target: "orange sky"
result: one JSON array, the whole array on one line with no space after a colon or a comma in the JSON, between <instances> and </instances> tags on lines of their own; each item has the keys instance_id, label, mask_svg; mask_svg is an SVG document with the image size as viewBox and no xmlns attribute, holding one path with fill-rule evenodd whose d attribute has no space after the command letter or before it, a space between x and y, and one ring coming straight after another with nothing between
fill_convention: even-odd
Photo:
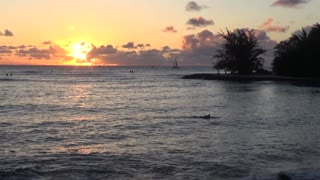
<instances>
[{"instance_id":1,"label":"orange sky","mask_svg":"<svg viewBox=\"0 0 320 180\"><path fill-rule=\"evenodd\" d=\"M216 35L227 28L231 30L238 28L251 28L259 30L264 44L267 48L271 48L273 44L289 37L292 33L301 28L319 22L320 13L316 7L320 7L320 1L311 1L307 2L300 0L269 0L259 1L237 0L200 0L196 1L182 0L163 0L159 1L141 0L123 0L119 1L109 0L93 0L89 1L67 0L46 1L40 0L12 0L0 2L0 50L0 64L33 64L58 65L170 65L176 55L183 65L212 65L211 58L220 42Z\"/></svg>"}]
</instances>

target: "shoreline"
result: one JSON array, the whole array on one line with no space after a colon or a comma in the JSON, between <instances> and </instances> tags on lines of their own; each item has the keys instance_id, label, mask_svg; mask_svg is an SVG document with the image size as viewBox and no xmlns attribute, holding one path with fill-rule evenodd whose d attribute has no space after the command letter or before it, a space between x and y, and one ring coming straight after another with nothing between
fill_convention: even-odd
<instances>
[{"instance_id":1,"label":"shoreline","mask_svg":"<svg viewBox=\"0 0 320 180\"><path fill-rule=\"evenodd\" d=\"M254 81L266 81L287 82L291 82L299 84L308 84L318 86L320 87L320 78L314 78L294 77L285 76L267 75L259 75L255 74L251 75L244 75L228 74L224 74L204 73L198 73L200 74L196 74L186 75L181 78L184 79L189 79L208 80L212 80L233 81L243 82Z\"/></svg>"}]
</instances>

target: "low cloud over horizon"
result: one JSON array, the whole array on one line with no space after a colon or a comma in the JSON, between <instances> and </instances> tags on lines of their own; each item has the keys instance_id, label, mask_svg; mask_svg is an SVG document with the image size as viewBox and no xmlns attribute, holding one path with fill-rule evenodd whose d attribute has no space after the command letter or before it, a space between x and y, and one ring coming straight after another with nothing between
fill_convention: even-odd
<instances>
[{"instance_id":1,"label":"low cloud over horizon","mask_svg":"<svg viewBox=\"0 0 320 180\"><path fill-rule=\"evenodd\" d=\"M179 65L203 65L212 66L212 57L222 42L221 34L228 26L232 32L235 28L254 28L260 44L268 50L267 57L272 56L273 48L277 42L289 38L292 33L299 33L301 27L306 27L306 31L311 27L306 25L318 22L320 13L317 8L320 4L320 0L272 0L268 1L256 0L252 4L246 0L230 1L220 0L215 1L205 0L186 0L138 1L124 0L111 2L96 0L88 2L84 1L77 3L77 8L74 8L74 3L70 1L51 1L47 3L40 3L36 0L28 0L31 2L24 4L28 12L22 11L18 1L0 2L2 8L10 7L11 11L0 11L2 18L0 32L0 64L14 64L34 64L88 65L92 64L133 65L172 65L172 59L178 57ZM46 14L41 14L43 9L48 10ZM61 11L61 7L65 7L66 11ZM41 17L49 20L42 21Z\"/></svg>"},{"instance_id":2,"label":"low cloud over horizon","mask_svg":"<svg viewBox=\"0 0 320 180\"><path fill-rule=\"evenodd\" d=\"M48 62L55 60L66 63L70 61L75 60L79 63L103 64L107 65L109 64L125 66L171 66L175 57L179 57L178 60L180 66L211 66L215 60L211 58L215 54L216 50L220 48L223 41L222 37L220 33L215 33L207 29L195 33L184 35L181 40L181 49L170 48L167 44L158 49L156 48L152 48L149 43L137 43L130 41L120 46L116 46L111 44L96 46L87 42L81 42L81 46L85 46L89 45L89 50L82 53L86 54L85 58L80 58L74 57L63 47L65 46L55 45L51 40L43 41L39 46L31 45L8 46L4 45L0 46L0 57L3 62L3 57L17 57L22 58L29 62L31 60L42 59ZM283 28L273 25L274 19L267 19L259 29L254 29L256 37L259 43L268 52L263 56L265 59L265 68L270 69L273 56L273 50L277 43L277 41L273 40L268 35L269 32L284 32ZM307 33L312 26L305 26ZM301 32L301 30L297 30L295 33ZM244 28L242 29L251 30L248 28ZM48 45L45 47L42 45Z\"/></svg>"},{"instance_id":3,"label":"low cloud over horizon","mask_svg":"<svg viewBox=\"0 0 320 180\"><path fill-rule=\"evenodd\" d=\"M128 49L132 49L136 48L134 44L134 42L130 41L132 42L128 42L128 43L121 46L123 48Z\"/></svg>"},{"instance_id":4,"label":"low cloud over horizon","mask_svg":"<svg viewBox=\"0 0 320 180\"><path fill-rule=\"evenodd\" d=\"M179 64L183 66L211 66L213 61L212 58L218 48L220 48L223 41L220 34L215 34L209 30L203 30L197 33L186 35L182 37L181 45L181 49L172 49L168 46L164 46L159 49L152 48L145 46L147 49L129 49L134 46L134 42L130 42L121 47L129 50L122 50L111 45L97 47L93 45L93 47L89 53L88 51L86 62L93 62L99 64L114 64L128 66L137 66L141 65L150 66L168 66L172 65L174 57L179 56ZM257 39L262 47L268 50L264 57L265 57L266 61L265 63L266 67L270 69L273 52L273 49L277 43L268 36L266 31L254 29Z\"/></svg>"},{"instance_id":5,"label":"low cloud over horizon","mask_svg":"<svg viewBox=\"0 0 320 180\"><path fill-rule=\"evenodd\" d=\"M7 29L3 32L5 33L2 33L0 30L0 36L8 36L6 37L14 36L12 31L11 31Z\"/></svg>"}]
</instances>

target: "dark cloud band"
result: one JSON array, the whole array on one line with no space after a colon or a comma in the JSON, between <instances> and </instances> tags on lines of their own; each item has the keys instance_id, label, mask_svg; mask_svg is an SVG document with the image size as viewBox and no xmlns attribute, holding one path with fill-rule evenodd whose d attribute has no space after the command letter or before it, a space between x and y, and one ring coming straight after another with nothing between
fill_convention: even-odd
<instances>
[{"instance_id":1,"label":"dark cloud band","mask_svg":"<svg viewBox=\"0 0 320 180\"><path fill-rule=\"evenodd\" d=\"M214 24L213 20L206 19L200 16L200 17L191 18L187 21L186 25L187 24L193 27L204 27L212 25L214 25Z\"/></svg>"},{"instance_id":2,"label":"dark cloud band","mask_svg":"<svg viewBox=\"0 0 320 180\"><path fill-rule=\"evenodd\" d=\"M279 6L292 8L290 7L296 7L302 4L306 4L312 0L278 0L271 5L273 6Z\"/></svg>"}]
</instances>

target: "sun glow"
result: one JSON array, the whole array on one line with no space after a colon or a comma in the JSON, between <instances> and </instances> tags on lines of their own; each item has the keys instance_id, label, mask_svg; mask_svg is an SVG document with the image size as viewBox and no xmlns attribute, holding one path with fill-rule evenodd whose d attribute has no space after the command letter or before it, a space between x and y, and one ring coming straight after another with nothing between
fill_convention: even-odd
<instances>
[{"instance_id":1,"label":"sun glow","mask_svg":"<svg viewBox=\"0 0 320 180\"><path fill-rule=\"evenodd\" d=\"M85 45L81 44L74 44L72 47L72 51L71 56L72 56L76 59L82 60L86 60L86 54L88 53L87 49L88 50L86 47L82 47Z\"/></svg>"},{"instance_id":2,"label":"sun glow","mask_svg":"<svg viewBox=\"0 0 320 180\"><path fill-rule=\"evenodd\" d=\"M87 44L89 43L83 42L79 43L76 43L72 45L70 45L69 50L70 54L74 59L68 63L68 64L84 66L88 66L93 65L93 64L92 60L87 60L87 53L91 50L92 46Z\"/></svg>"}]
</instances>

